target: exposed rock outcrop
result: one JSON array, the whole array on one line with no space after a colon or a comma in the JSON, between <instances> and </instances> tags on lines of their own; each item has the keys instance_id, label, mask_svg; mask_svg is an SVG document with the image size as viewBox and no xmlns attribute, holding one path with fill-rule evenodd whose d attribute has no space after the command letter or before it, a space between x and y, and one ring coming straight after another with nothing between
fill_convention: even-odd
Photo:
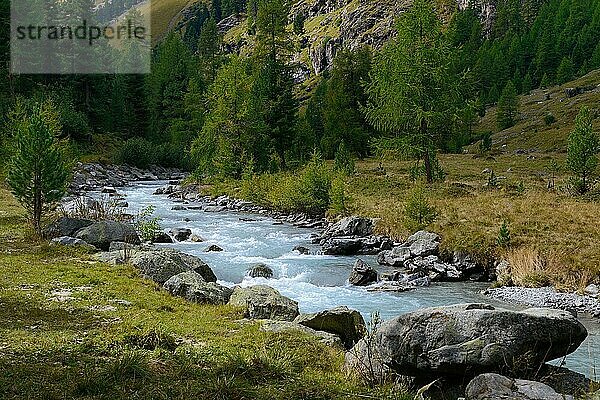
<instances>
[{"instance_id":1,"label":"exposed rock outcrop","mask_svg":"<svg viewBox=\"0 0 600 400\"><path fill-rule=\"evenodd\" d=\"M272 332L283 332L298 331L315 337L320 341L329 346L342 348L343 344L339 336L337 335L322 331L315 330L297 323L286 321L264 320L261 326L261 331Z\"/></svg>"},{"instance_id":2,"label":"exposed rock outcrop","mask_svg":"<svg viewBox=\"0 0 600 400\"><path fill-rule=\"evenodd\" d=\"M171 277L183 272L192 271L198 273L207 282L216 282L217 278L211 268L199 258L171 249L155 249L148 251L134 251L130 257L129 262L134 266L139 269L144 276L158 283L163 284Z\"/></svg>"}]
</instances>

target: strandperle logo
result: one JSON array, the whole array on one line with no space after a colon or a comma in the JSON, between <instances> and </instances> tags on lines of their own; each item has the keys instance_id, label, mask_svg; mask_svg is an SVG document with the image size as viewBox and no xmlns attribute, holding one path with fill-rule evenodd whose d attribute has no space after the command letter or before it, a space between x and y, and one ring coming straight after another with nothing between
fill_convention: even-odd
<instances>
[{"instance_id":1,"label":"strandperle logo","mask_svg":"<svg viewBox=\"0 0 600 400\"><path fill-rule=\"evenodd\" d=\"M151 43L150 20L149 15L143 15L138 6L149 4L147 0L130 1L128 10L114 6L113 0L96 1L86 0L12 0L11 5L11 73L16 74L144 74L150 72Z\"/></svg>"}]
</instances>

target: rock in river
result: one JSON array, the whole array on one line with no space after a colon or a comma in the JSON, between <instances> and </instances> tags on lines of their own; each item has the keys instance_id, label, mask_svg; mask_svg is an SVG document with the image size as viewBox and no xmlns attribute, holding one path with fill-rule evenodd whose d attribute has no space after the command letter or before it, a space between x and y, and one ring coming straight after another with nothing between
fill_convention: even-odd
<instances>
[{"instance_id":1,"label":"rock in river","mask_svg":"<svg viewBox=\"0 0 600 400\"><path fill-rule=\"evenodd\" d=\"M211 245L205 249L205 252L222 252L223 250L222 248L216 245Z\"/></svg>"},{"instance_id":2,"label":"rock in river","mask_svg":"<svg viewBox=\"0 0 600 400\"><path fill-rule=\"evenodd\" d=\"M192 231L190 229L186 228L172 228L170 232L174 237L177 241L182 242L180 241L185 241L192 235Z\"/></svg>"},{"instance_id":3,"label":"rock in river","mask_svg":"<svg viewBox=\"0 0 600 400\"><path fill-rule=\"evenodd\" d=\"M261 277L266 278L272 278L273 276L273 270L268 266L264 264L260 263L254 266L248 270L248 275L253 278Z\"/></svg>"},{"instance_id":4,"label":"rock in river","mask_svg":"<svg viewBox=\"0 0 600 400\"><path fill-rule=\"evenodd\" d=\"M313 329L339 335L346 348L350 348L365 335L366 329L364 320L359 312L344 306L340 306L332 309L322 311L317 313L305 314L300 315L293 321Z\"/></svg>"},{"instance_id":5,"label":"rock in river","mask_svg":"<svg viewBox=\"0 0 600 400\"><path fill-rule=\"evenodd\" d=\"M255 319L266 319L292 321L298 316L298 303L280 294L277 290L265 285L257 285L252 287L244 288L237 286L234 289L230 299L229 304L235 306L244 307L244 314L246 318Z\"/></svg>"},{"instance_id":6,"label":"rock in river","mask_svg":"<svg viewBox=\"0 0 600 400\"><path fill-rule=\"evenodd\" d=\"M108 250L111 242L125 242L136 245L141 243L139 238L133 226L129 224L113 221L100 221L81 229L76 233L76 237L102 250Z\"/></svg>"},{"instance_id":7,"label":"rock in river","mask_svg":"<svg viewBox=\"0 0 600 400\"><path fill-rule=\"evenodd\" d=\"M537 368L546 361L561 357L574 351L588 335L586 329L571 313L559 310L534 308L516 312L492 307L484 304L460 304L451 306L427 308L402 315L381 324L371 342L360 341L346 356L346 365L364 374L362 366L367 357L376 361L378 374L385 375L390 371L402 375L432 378L508 370L518 373Z\"/></svg>"},{"instance_id":8,"label":"rock in river","mask_svg":"<svg viewBox=\"0 0 600 400\"><path fill-rule=\"evenodd\" d=\"M182 297L190 301L203 304L210 304L217 305L226 304L231 296L232 290L226 287L213 282L206 282L201 275L193 271L186 271L171 277L164 284L164 288L172 294L172 295Z\"/></svg>"},{"instance_id":9,"label":"rock in river","mask_svg":"<svg viewBox=\"0 0 600 400\"><path fill-rule=\"evenodd\" d=\"M356 286L366 286L378 280L378 275L377 271L360 259L355 262L353 269L349 278L349 283Z\"/></svg>"}]
</instances>

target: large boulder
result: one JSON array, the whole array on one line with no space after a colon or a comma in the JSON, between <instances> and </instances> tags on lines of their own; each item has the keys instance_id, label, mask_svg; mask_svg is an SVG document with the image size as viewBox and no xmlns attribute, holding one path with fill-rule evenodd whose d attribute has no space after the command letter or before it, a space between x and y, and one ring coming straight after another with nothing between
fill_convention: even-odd
<instances>
[{"instance_id":1,"label":"large boulder","mask_svg":"<svg viewBox=\"0 0 600 400\"><path fill-rule=\"evenodd\" d=\"M257 285L250 287L244 288L237 286L234 289L229 301L230 305L236 306L244 308L244 314L246 318L255 319L267 319L289 321L293 321L299 313L297 302L281 295L277 290L265 285Z\"/></svg>"},{"instance_id":2,"label":"large boulder","mask_svg":"<svg viewBox=\"0 0 600 400\"><path fill-rule=\"evenodd\" d=\"M350 255L357 254L363 246L363 241L361 238L349 237L334 237L323 242L322 246L323 254L330 255Z\"/></svg>"},{"instance_id":3,"label":"large boulder","mask_svg":"<svg viewBox=\"0 0 600 400\"><path fill-rule=\"evenodd\" d=\"M204 304L222 305L228 302L232 292L231 289L213 282L206 282L201 275L193 271L186 271L171 277L164 283L163 287L173 295L181 297L193 302Z\"/></svg>"},{"instance_id":4,"label":"large boulder","mask_svg":"<svg viewBox=\"0 0 600 400\"><path fill-rule=\"evenodd\" d=\"M403 375L431 378L508 370L515 374L537 368L546 361L564 356L574 351L588 335L585 328L571 313L559 310L534 308L521 311L510 311L483 304L460 304L451 306L430 308L414 311L384 322L369 341L361 340L346 356L346 366L364 374L363 367L367 361L381 376L391 372Z\"/></svg>"},{"instance_id":5,"label":"large boulder","mask_svg":"<svg viewBox=\"0 0 600 400\"><path fill-rule=\"evenodd\" d=\"M356 286L366 286L378 280L378 272L362 260L358 259L355 263L353 269L349 278L349 283Z\"/></svg>"},{"instance_id":6,"label":"large boulder","mask_svg":"<svg viewBox=\"0 0 600 400\"><path fill-rule=\"evenodd\" d=\"M512 379L505 376L493 373L486 373L477 376L471 380L466 389L466 399L469 400L566 400L573 400L573 396L560 394L549 386L539 382L517 379Z\"/></svg>"},{"instance_id":7,"label":"large boulder","mask_svg":"<svg viewBox=\"0 0 600 400\"><path fill-rule=\"evenodd\" d=\"M334 347L342 348L343 344L339 336L337 335L322 331L318 331L294 322L269 320L263 320L261 327L261 331L278 333L285 332L301 332L308 335L313 336L326 345Z\"/></svg>"},{"instance_id":8,"label":"large boulder","mask_svg":"<svg viewBox=\"0 0 600 400\"><path fill-rule=\"evenodd\" d=\"M112 221L100 221L78 230L75 237L84 241L102 250L108 250L111 242L125 242L136 245L141 243L137 233L132 225L120 222Z\"/></svg>"},{"instance_id":9,"label":"large boulder","mask_svg":"<svg viewBox=\"0 0 600 400\"><path fill-rule=\"evenodd\" d=\"M366 328L364 320L360 313L345 306L341 306L326 310L320 312L308 314L301 314L293 321L297 323L319 331L323 331L338 335L346 348L350 348L362 338L366 332Z\"/></svg>"},{"instance_id":10,"label":"large boulder","mask_svg":"<svg viewBox=\"0 0 600 400\"><path fill-rule=\"evenodd\" d=\"M163 284L171 277L184 272L193 271L199 274L207 282L216 282L217 278L208 265L198 258L172 249L155 249L150 251L146 251L134 252L130 257L129 262L141 271L144 276L158 283Z\"/></svg>"},{"instance_id":11,"label":"large boulder","mask_svg":"<svg viewBox=\"0 0 600 400\"><path fill-rule=\"evenodd\" d=\"M58 219L50 224L45 228L43 232L43 236L47 238L66 237L72 237L80 230L93 224L94 222L90 220L84 219L74 218L63 216Z\"/></svg>"}]
</instances>

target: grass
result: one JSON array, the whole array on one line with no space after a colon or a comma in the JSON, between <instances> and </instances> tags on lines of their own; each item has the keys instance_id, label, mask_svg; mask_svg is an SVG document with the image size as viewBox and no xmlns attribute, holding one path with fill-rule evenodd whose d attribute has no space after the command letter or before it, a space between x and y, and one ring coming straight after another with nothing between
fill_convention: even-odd
<instances>
[{"instance_id":1,"label":"grass","mask_svg":"<svg viewBox=\"0 0 600 400\"><path fill-rule=\"evenodd\" d=\"M351 399L361 395L377 398L408 398L394 386L370 389L342 373L343 353L301 334L276 334L260 332L256 323L241 321L242 312L232 307L197 305L169 295L152 282L142 279L134 268L126 265L112 266L90 261L87 255L72 250L54 247L29 239L21 210L6 189L0 188L0 333L0 399L58 399L71 398L94 399L189 399Z\"/></svg>"},{"instance_id":2,"label":"grass","mask_svg":"<svg viewBox=\"0 0 600 400\"><path fill-rule=\"evenodd\" d=\"M576 116L583 105L589 106L593 112L598 112L597 105L600 101L600 90L592 90L571 98L565 94L565 89L578 87L595 86L600 82L600 70L596 70L580 78L561 86L534 90L528 95L520 96L520 117L518 122L514 127L498 132L496 126L496 107L489 109L486 115L474 128L478 131L489 131L497 133L493 136L495 146L506 144L509 151L520 149L535 149L542 152L564 152L566 148L566 138L573 129ZM556 117L556 122L549 125L545 124L544 117L549 113ZM594 124L596 129L600 131L600 119L596 119Z\"/></svg>"}]
</instances>

